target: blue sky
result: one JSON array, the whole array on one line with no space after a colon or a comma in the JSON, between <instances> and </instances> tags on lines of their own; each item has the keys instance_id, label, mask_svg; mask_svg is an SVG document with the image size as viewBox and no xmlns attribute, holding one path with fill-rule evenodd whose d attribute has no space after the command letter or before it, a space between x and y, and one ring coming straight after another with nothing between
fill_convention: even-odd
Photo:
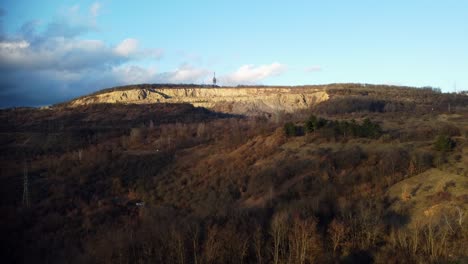
<instances>
[{"instance_id":1,"label":"blue sky","mask_svg":"<svg viewBox=\"0 0 468 264\"><path fill-rule=\"evenodd\" d=\"M220 85L254 84L277 85L295 85L349 82L439 87L445 92L468 89L468 1L344 1L202 1L117 1L113 0L91 1L39 1L5 0L0 3L0 106L41 105L55 103L107 87L136 83L208 83L216 70Z\"/></svg>"}]
</instances>

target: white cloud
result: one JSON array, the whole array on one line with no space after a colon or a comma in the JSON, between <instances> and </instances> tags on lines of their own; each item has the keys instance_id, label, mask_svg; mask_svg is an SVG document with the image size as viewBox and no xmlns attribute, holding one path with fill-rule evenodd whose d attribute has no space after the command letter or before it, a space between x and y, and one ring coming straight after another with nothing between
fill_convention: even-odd
<instances>
[{"instance_id":1,"label":"white cloud","mask_svg":"<svg viewBox=\"0 0 468 264\"><path fill-rule=\"evenodd\" d=\"M111 76L109 78L117 80L119 84L153 83L197 83L206 78L209 71L205 69L199 68L186 64L181 65L181 66L173 71L165 72L158 72L156 68L153 66L144 67L135 65L126 65L117 66L112 68Z\"/></svg>"},{"instance_id":2,"label":"white cloud","mask_svg":"<svg viewBox=\"0 0 468 264\"><path fill-rule=\"evenodd\" d=\"M23 49L29 47L30 44L26 41L24 40L20 40L22 41L5 41L1 42L0 40L0 50L10 50Z\"/></svg>"},{"instance_id":3,"label":"white cloud","mask_svg":"<svg viewBox=\"0 0 468 264\"><path fill-rule=\"evenodd\" d=\"M225 85L248 84L254 84L259 82L269 77L277 76L285 72L287 69L286 65L281 64L277 62L271 64L265 65L261 65L256 67L253 65L244 65L234 72L220 77L220 82Z\"/></svg>"},{"instance_id":4,"label":"white cloud","mask_svg":"<svg viewBox=\"0 0 468 264\"><path fill-rule=\"evenodd\" d=\"M133 65L122 65L113 68L112 73L117 81L118 80L119 84L128 84L147 83L154 82L157 77L157 73L156 68L152 67L144 68L139 66Z\"/></svg>"},{"instance_id":5,"label":"white cloud","mask_svg":"<svg viewBox=\"0 0 468 264\"><path fill-rule=\"evenodd\" d=\"M125 39L120 44L115 47L110 46L99 40L80 39L54 36L55 37L41 37L40 41L28 42L27 40L9 41L0 41L0 69L43 70L80 70L88 68L99 68L105 66L119 65L126 62L145 58L158 59L163 55L161 49L139 49L137 39Z\"/></svg>"},{"instance_id":6,"label":"white cloud","mask_svg":"<svg viewBox=\"0 0 468 264\"><path fill-rule=\"evenodd\" d=\"M52 37L31 43L26 40L16 41L17 42L5 41L0 42L0 68L28 70L80 70L84 68L92 68L108 64L115 64L119 63L127 58L113 52L113 48L105 45L105 43L99 40L80 40L72 38L58 37Z\"/></svg>"},{"instance_id":7,"label":"white cloud","mask_svg":"<svg viewBox=\"0 0 468 264\"><path fill-rule=\"evenodd\" d=\"M94 2L90 7L89 11L92 17L97 17L99 14L99 12L101 8L101 4L98 2Z\"/></svg>"},{"instance_id":8,"label":"white cloud","mask_svg":"<svg viewBox=\"0 0 468 264\"><path fill-rule=\"evenodd\" d=\"M138 48L138 42L136 39L130 38L128 38L124 40L115 48L115 52L120 55L124 56L128 56L135 52Z\"/></svg>"},{"instance_id":9,"label":"white cloud","mask_svg":"<svg viewBox=\"0 0 468 264\"><path fill-rule=\"evenodd\" d=\"M194 83L198 81L204 77L208 74L208 71L204 69L199 69L187 64L185 64L172 72L168 73L167 80L168 82L175 83Z\"/></svg>"}]
</instances>

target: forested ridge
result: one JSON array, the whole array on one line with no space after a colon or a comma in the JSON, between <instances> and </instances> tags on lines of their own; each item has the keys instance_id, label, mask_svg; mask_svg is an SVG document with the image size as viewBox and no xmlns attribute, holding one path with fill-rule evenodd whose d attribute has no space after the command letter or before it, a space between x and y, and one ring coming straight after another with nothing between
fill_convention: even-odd
<instances>
[{"instance_id":1,"label":"forested ridge","mask_svg":"<svg viewBox=\"0 0 468 264\"><path fill-rule=\"evenodd\" d=\"M468 96L460 94L443 94L432 88L421 89L349 84L336 84L326 87L331 99L295 113L277 112L269 115L247 116L221 113L187 104L101 104L71 108L64 104L44 109L26 108L0 110L1 147L0 151L1 187L0 212L1 250L5 263L438 263L467 261L468 225L466 214L468 207Z\"/></svg>"}]
</instances>

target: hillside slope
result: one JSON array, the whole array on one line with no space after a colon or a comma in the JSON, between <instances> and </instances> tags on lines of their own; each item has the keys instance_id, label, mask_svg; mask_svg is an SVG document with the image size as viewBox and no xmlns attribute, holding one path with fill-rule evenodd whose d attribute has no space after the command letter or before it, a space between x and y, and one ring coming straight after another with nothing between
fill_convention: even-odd
<instances>
[{"instance_id":1,"label":"hillside slope","mask_svg":"<svg viewBox=\"0 0 468 264\"><path fill-rule=\"evenodd\" d=\"M468 97L423 89L354 85L329 85L321 87L255 87L235 88L171 87L142 85L105 90L66 103L43 109L17 108L0 111L0 231L0 252L6 263L272 263L425 263L467 262L468 224L465 216L468 209L467 183L468 169ZM263 118L279 105L283 111L276 118ZM313 96L321 93L329 99L314 105ZM198 103L213 104L210 110L194 106ZM240 111L243 115L219 113L214 107L229 112ZM305 94L311 95L306 104L300 98ZM444 139L442 148L436 143Z\"/></svg>"}]
</instances>

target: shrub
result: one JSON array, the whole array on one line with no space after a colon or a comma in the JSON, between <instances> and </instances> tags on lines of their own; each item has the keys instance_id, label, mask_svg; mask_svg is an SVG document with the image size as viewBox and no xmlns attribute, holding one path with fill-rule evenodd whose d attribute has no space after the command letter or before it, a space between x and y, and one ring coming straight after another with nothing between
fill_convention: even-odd
<instances>
[{"instance_id":1,"label":"shrub","mask_svg":"<svg viewBox=\"0 0 468 264\"><path fill-rule=\"evenodd\" d=\"M286 135L286 136L291 137L295 136L299 136L303 134L303 127L299 126L296 126L294 123L290 122L289 122L284 125L284 131Z\"/></svg>"},{"instance_id":2,"label":"shrub","mask_svg":"<svg viewBox=\"0 0 468 264\"><path fill-rule=\"evenodd\" d=\"M428 152L418 151L411 154L409 168L409 174L411 175L421 173L431 168L433 164L434 157L433 157L432 153Z\"/></svg>"},{"instance_id":3,"label":"shrub","mask_svg":"<svg viewBox=\"0 0 468 264\"><path fill-rule=\"evenodd\" d=\"M332 157L333 159L333 163L336 168L353 168L357 166L365 156L365 154L359 146L355 146L348 149L343 150L335 152Z\"/></svg>"},{"instance_id":4,"label":"shrub","mask_svg":"<svg viewBox=\"0 0 468 264\"><path fill-rule=\"evenodd\" d=\"M306 131L309 133L321 129L321 134L328 138L335 137L339 135L346 137L348 136L357 137L374 138L378 138L382 134L382 130L379 124L373 122L366 118L362 124L358 124L355 120L351 120L351 122L345 120L341 121L329 121L325 119L321 118L317 119L315 116L311 116L305 125Z\"/></svg>"},{"instance_id":5,"label":"shrub","mask_svg":"<svg viewBox=\"0 0 468 264\"><path fill-rule=\"evenodd\" d=\"M376 123L371 122L368 118L366 118L363 123L360 127L360 136L365 137L372 138L376 138L380 135L382 131L380 125Z\"/></svg>"},{"instance_id":6,"label":"shrub","mask_svg":"<svg viewBox=\"0 0 468 264\"><path fill-rule=\"evenodd\" d=\"M437 130L438 130L438 134L443 135L445 135L451 137L455 136L459 136L461 135L461 131L460 130L457 126L450 124L443 124L445 125L441 125Z\"/></svg>"},{"instance_id":7,"label":"shrub","mask_svg":"<svg viewBox=\"0 0 468 264\"><path fill-rule=\"evenodd\" d=\"M294 136L295 134L295 125L293 123L289 122L284 125L284 131L287 136Z\"/></svg>"},{"instance_id":8,"label":"shrub","mask_svg":"<svg viewBox=\"0 0 468 264\"><path fill-rule=\"evenodd\" d=\"M313 115L312 114L306 122L305 125L305 129L306 133L310 133L315 131L316 129L317 121L317 117Z\"/></svg>"},{"instance_id":9,"label":"shrub","mask_svg":"<svg viewBox=\"0 0 468 264\"><path fill-rule=\"evenodd\" d=\"M452 150L455 146L455 141L450 138L449 136L443 135L439 135L434 143L434 148L439 151L447 152Z\"/></svg>"},{"instance_id":10,"label":"shrub","mask_svg":"<svg viewBox=\"0 0 468 264\"><path fill-rule=\"evenodd\" d=\"M323 118L317 118L316 116L312 115L311 115L305 124L305 130L308 134L309 133L313 132L325 126L328 122L329 121Z\"/></svg>"}]
</instances>

